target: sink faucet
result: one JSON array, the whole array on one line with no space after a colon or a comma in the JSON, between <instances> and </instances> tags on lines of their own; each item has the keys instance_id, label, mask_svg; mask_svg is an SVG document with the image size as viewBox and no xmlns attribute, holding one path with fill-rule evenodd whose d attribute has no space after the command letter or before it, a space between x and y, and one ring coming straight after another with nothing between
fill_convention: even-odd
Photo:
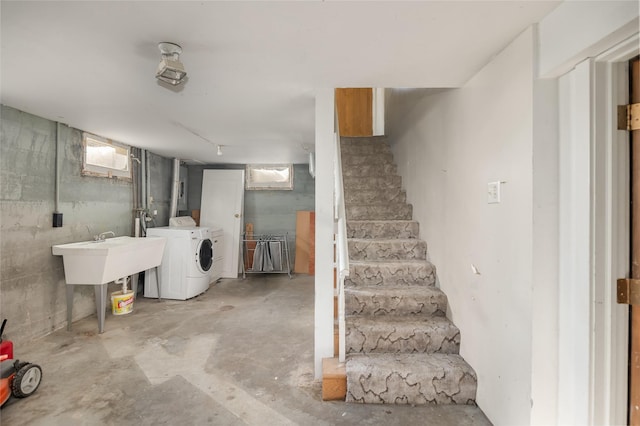
<instances>
[{"instance_id":1,"label":"sink faucet","mask_svg":"<svg viewBox=\"0 0 640 426\"><path fill-rule=\"evenodd\" d=\"M112 235L110 236L115 237L115 233L112 231L101 232L98 236L93 237L96 242L100 242L105 241L107 235Z\"/></svg>"}]
</instances>

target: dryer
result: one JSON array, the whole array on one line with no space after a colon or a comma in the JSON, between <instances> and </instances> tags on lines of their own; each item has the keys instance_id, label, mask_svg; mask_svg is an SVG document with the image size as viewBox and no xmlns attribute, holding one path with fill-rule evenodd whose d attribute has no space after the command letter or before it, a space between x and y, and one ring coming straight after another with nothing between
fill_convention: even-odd
<instances>
[{"instance_id":1,"label":"dryer","mask_svg":"<svg viewBox=\"0 0 640 426\"><path fill-rule=\"evenodd\" d=\"M214 256L214 246L211 236L211 230L206 227L197 227L194 220L189 217L170 218L170 227L147 228L147 236L161 236L167 238L165 249L161 265L157 268L159 277L154 269L150 270L145 274L144 297L158 298L156 280L158 280L161 298L180 300L185 300L196 296L206 291L212 279Z\"/></svg>"}]
</instances>

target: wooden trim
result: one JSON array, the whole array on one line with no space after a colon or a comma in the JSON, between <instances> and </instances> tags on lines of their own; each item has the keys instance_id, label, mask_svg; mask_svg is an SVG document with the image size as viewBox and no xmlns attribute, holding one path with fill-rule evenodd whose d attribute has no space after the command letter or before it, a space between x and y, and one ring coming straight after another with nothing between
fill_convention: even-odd
<instances>
[{"instance_id":1,"label":"wooden trim","mask_svg":"<svg viewBox=\"0 0 640 426\"><path fill-rule=\"evenodd\" d=\"M311 275L315 275L315 212L311 211L297 211L296 218L296 240L295 245L296 249L294 265L294 273L303 273Z\"/></svg>"},{"instance_id":2,"label":"wooden trim","mask_svg":"<svg viewBox=\"0 0 640 426\"><path fill-rule=\"evenodd\" d=\"M346 396L346 371L344 363L340 363L337 358L324 358L322 361L322 399L325 401L336 400L340 400L344 401Z\"/></svg>"}]
</instances>

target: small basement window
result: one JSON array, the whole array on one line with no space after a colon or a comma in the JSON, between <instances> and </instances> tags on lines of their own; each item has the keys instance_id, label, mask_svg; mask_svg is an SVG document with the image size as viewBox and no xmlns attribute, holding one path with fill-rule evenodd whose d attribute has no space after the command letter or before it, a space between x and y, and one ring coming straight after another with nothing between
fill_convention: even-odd
<instances>
[{"instance_id":1,"label":"small basement window","mask_svg":"<svg viewBox=\"0 0 640 426\"><path fill-rule=\"evenodd\" d=\"M86 175L104 177L113 177L131 179L130 154L130 147L114 143L108 140L88 133L83 133L83 165L82 174Z\"/></svg>"},{"instance_id":2,"label":"small basement window","mask_svg":"<svg viewBox=\"0 0 640 426\"><path fill-rule=\"evenodd\" d=\"M292 164L280 164L276 165L246 165L246 190L293 190L293 168Z\"/></svg>"}]
</instances>

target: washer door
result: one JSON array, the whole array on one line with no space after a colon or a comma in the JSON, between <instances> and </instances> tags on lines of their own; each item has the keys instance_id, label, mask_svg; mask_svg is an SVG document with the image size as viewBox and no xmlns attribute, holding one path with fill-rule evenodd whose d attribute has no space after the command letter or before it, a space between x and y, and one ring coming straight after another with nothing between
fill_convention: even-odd
<instances>
[{"instance_id":1,"label":"washer door","mask_svg":"<svg viewBox=\"0 0 640 426\"><path fill-rule=\"evenodd\" d=\"M211 239L203 239L199 244L197 253L197 257L196 262L201 272L205 273L209 271L213 263L213 245Z\"/></svg>"}]
</instances>

